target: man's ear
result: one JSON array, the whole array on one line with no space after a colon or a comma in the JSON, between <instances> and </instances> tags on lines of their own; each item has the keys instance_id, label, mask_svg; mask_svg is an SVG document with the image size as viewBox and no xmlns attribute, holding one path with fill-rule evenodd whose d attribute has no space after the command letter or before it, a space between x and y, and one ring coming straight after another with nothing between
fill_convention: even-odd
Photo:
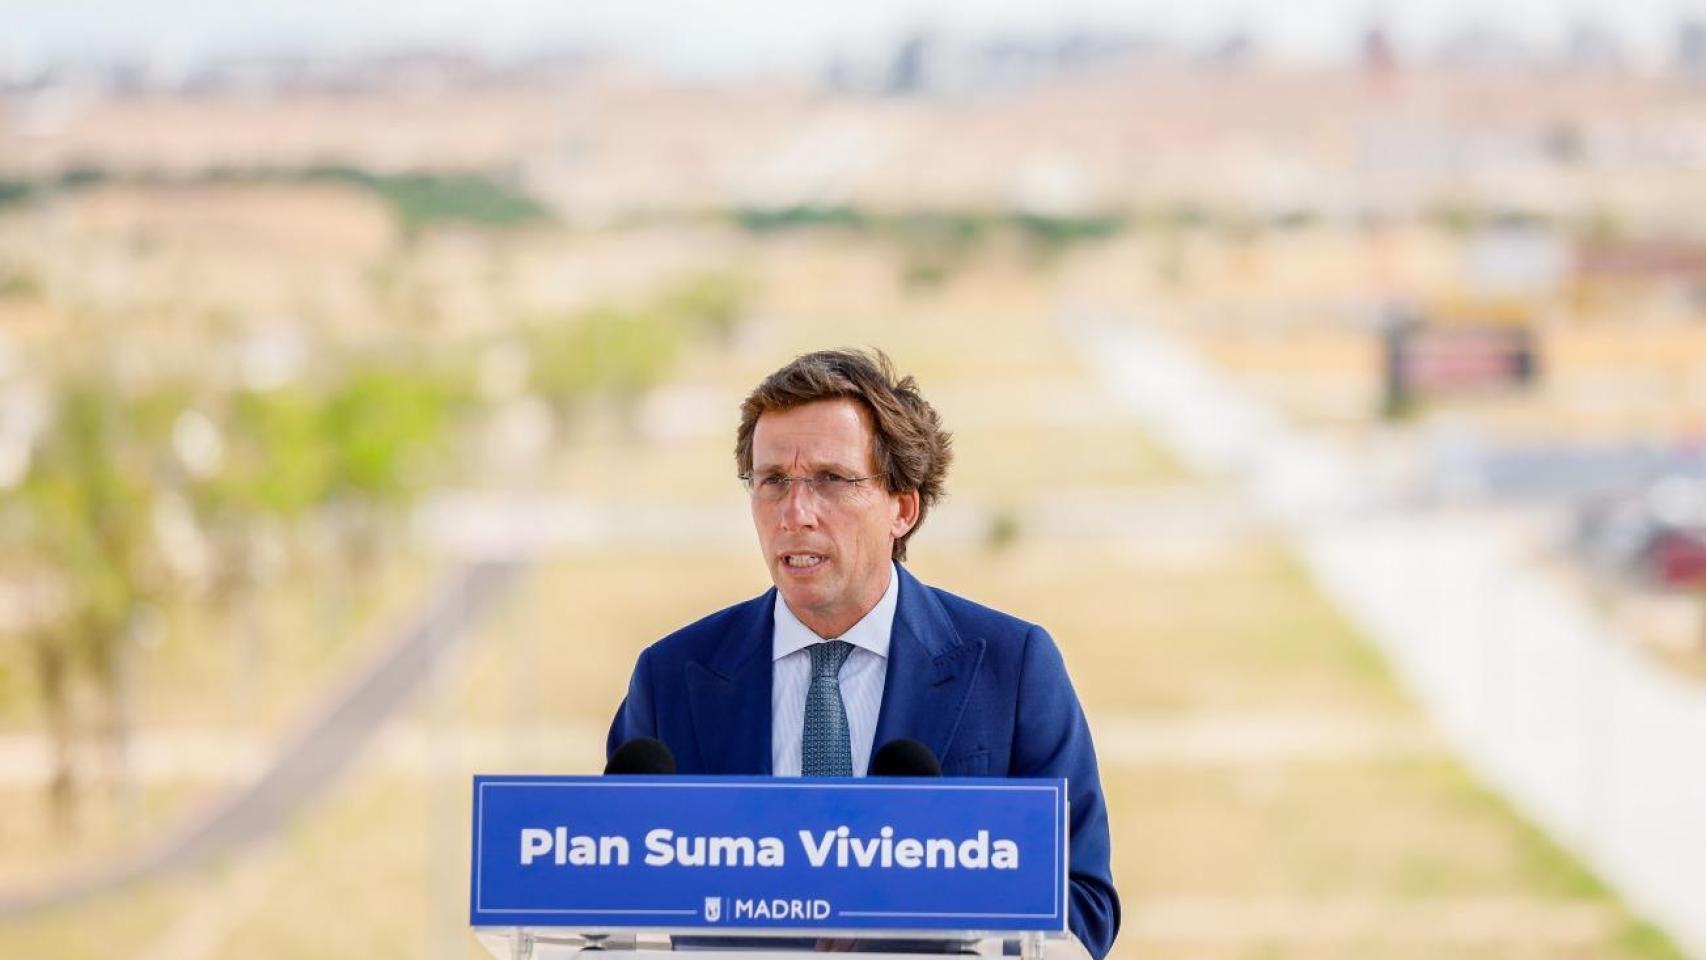
<instances>
[{"instance_id":1,"label":"man's ear","mask_svg":"<svg viewBox=\"0 0 1706 960\"><path fill-rule=\"evenodd\" d=\"M891 534L896 540L905 535L917 525L921 509L920 496L916 490L896 495L897 511L891 526Z\"/></svg>"}]
</instances>

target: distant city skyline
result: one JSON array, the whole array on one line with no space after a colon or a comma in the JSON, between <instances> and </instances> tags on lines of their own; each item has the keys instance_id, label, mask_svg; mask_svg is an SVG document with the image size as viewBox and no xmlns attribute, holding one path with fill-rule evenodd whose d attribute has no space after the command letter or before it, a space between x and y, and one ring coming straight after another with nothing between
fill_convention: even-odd
<instances>
[{"instance_id":1,"label":"distant city skyline","mask_svg":"<svg viewBox=\"0 0 1706 960\"><path fill-rule=\"evenodd\" d=\"M1537 51L1560 51L1575 23L1586 21L1611 30L1637 65L1663 65L1674 55L1676 26L1685 19L1706 19L1706 0L1625 0L1611 7L1584 0L1510 0L1498 6L1472 0L1296 0L1283 6L1254 0L1203 0L1189 5L1159 0L945 0L869 0L857 6L816 0L779 3L754 0L660 0L567 4L550 0L371 0L359 3L313 0L242 11L221 0L156 0L146 5L99 0L0 0L0 72L15 75L55 63L139 60L169 72L220 58L288 54L355 57L403 48L455 50L501 60L568 48L605 49L683 76L727 77L816 68L833 56L857 57L884 50L910 31L925 30L972 36L1087 29L1126 31L1189 45L1208 44L1242 30L1256 37L1265 56L1287 62L1344 62L1352 57L1367 26L1382 24L1404 57L1423 56L1453 34L1484 26Z\"/></svg>"}]
</instances>

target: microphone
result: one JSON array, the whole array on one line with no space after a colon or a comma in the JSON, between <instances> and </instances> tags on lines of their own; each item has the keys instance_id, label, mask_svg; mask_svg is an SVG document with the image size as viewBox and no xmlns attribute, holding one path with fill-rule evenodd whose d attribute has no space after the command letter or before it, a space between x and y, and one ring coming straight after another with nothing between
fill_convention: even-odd
<instances>
[{"instance_id":1,"label":"microphone","mask_svg":"<svg viewBox=\"0 0 1706 960\"><path fill-rule=\"evenodd\" d=\"M635 737L624 742L610 757L604 770L605 775L669 775L676 773L676 763L673 754L667 746L659 740L649 737Z\"/></svg>"},{"instance_id":2,"label":"microphone","mask_svg":"<svg viewBox=\"0 0 1706 960\"><path fill-rule=\"evenodd\" d=\"M942 777L942 771L939 761L929 747L916 740L903 738L891 741L880 748L873 757L868 768L868 775L875 776Z\"/></svg>"}]
</instances>

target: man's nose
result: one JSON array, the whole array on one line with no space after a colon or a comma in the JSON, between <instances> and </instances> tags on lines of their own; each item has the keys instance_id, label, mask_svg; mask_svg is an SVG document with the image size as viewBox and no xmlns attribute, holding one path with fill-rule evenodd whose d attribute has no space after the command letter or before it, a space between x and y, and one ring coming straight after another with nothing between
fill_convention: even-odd
<instances>
[{"instance_id":1,"label":"man's nose","mask_svg":"<svg viewBox=\"0 0 1706 960\"><path fill-rule=\"evenodd\" d=\"M781 511L784 525L790 528L811 527L815 526L816 495L809 484L796 482L789 484L781 505Z\"/></svg>"}]
</instances>

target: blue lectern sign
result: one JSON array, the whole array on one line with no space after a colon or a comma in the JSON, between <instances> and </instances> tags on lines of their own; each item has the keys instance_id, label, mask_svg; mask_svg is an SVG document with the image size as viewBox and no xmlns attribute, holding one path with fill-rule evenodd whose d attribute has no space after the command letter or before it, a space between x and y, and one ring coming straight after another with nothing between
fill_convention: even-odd
<instances>
[{"instance_id":1,"label":"blue lectern sign","mask_svg":"<svg viewBox=\"0 0 1706 960\"><path fill-rule=\"evenodd\" d=\"M1065 930L1068 827L1064 780L954 779L802 779L755 777L478 777L474 781L471 922L477 926L832 929Z\"/></svg>"}]
</instances>

